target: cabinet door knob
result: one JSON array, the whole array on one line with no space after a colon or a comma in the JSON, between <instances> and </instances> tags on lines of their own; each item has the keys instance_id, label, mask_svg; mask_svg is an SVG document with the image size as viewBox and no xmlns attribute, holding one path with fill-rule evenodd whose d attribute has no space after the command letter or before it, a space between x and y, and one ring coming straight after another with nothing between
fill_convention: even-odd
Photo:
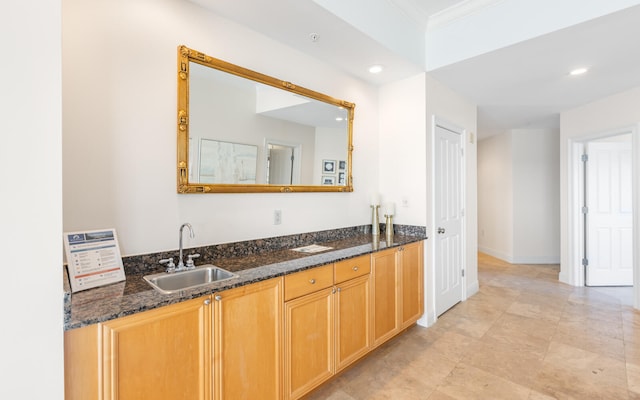
<instances>
[{"instance_id":1,"label":"cabinet door knob","mask_svg":"<svg viewBox=\"0 0 640 400\"><path fill-rule=\"evenodd\" d=\"M212 302L211 301L210 299L206 299L204 302L204 305L208 305Z\"/></svg>"},{"instance_id":2,"label":"cabinet door knob","mask_svg":"<svg viewBox=\"0 0 640 400\"><path fill-rule=\"evenodd\" d=\"M311 279L308 281L312 284L315 284L316 282L316 280L312 278L313 279Z\"/></svg>"},{"instance_id":3,"label":"cabinet door knob","mask_svg":"<svg viewBox=\"0 0 640 400\"><path fill-rule=\"evenodd\" d=\"M341 292L341 288L339 286L337 289L338 292Z\"/></svg>"},{"instance_id":4,"label":"cabinet door knob","mask_svg":"<svg viewBox=\"0 0 640 400\"><path fill-rule=\"evenodd\" d=\"M222 299L223 298L219 295L217 295L213 298L217 301L221 301Z\"/></svg>"},{"instance_id":5,"label":"cabinet door knob","mask_svg":"<svg viewBox=\"0 0 640 400\"><path fill-rule=\"evenodd\" d=\"M358 271L359 267L358 269L358 266L355 266L351 269L354 271Z\"/></svg>"}]
</instances>

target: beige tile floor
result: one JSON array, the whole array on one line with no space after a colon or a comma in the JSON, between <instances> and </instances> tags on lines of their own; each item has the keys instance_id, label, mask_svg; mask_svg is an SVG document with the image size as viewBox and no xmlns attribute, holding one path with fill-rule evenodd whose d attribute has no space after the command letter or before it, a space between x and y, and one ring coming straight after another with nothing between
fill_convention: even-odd
<instances>
[{"instance_id":1,"label":"beige tile floor","mask_svg":"<svg viewBox=\"0 0 640 400\"><path fill-rule=\"evenodd\" d=\"M558 265L512 265L480 253L479 258L479 292L442 315L431 328L414 326L309 395L307 399L353 400L368 399L426 399L430 400L473 399L640 399L640 312L632 309L632 288L577 288L558 283Z\"/></svg>"}]
</instances>

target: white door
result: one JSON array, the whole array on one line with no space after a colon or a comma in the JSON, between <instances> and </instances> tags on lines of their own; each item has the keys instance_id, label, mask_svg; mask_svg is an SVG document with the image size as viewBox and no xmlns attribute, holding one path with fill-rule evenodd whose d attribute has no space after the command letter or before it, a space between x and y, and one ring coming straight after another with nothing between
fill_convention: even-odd
<instances>
[{"instance_id":1,"label":"white door","mask_svg":"<svg viewBox=\"0 0 640 400\"><path fill-rule=\"evenodd\" d=\"M268 183L271 184L287 185L292 184L293 162L293 148L286 146L284 146L269 144L268 167Z\"/></svg>"},{"instance_id":2,"label":"white door","mask_svg":"<svg viewBox=\"0 0 640 400\"><path fill-rule=\"evenodd\" d=\"M436 125L435 130L435 167L434 171L435 191L435 222L436 234L434 238L435 258L436 298L436 315L440 315L463 299L463 234L462 229L463 215L462 150L462 134Z\"/></svg>"},{"instance_id":3,"label":"white door","mask_svg":"<svg viewBox=\"0 0 640 400\"><path fill-rule=\"evenodd\" d=\"M631 142L588 142L587 147L588 160L586 166L586 216L587 235L586 246L586 285L591 286L612 286L633 285L632 228L632 173Z\"/></svg>"}]
</instances>

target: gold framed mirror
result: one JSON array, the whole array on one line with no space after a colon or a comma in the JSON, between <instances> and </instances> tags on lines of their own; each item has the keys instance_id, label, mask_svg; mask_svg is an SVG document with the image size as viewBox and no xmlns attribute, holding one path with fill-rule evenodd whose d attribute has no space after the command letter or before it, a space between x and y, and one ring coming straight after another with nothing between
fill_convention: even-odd
<instances>
[{"instance_id":1,"label":"gold framed mirror","mask_svg":"<svg viewBox=\"0 0 640 400\"><path fill-rule=\"evenodd\" d=\"M315 192L352 192L352 133L355 104L328 96L212 57L184 46L178 46L177 193Z\"/></svg>"}]
</instances>

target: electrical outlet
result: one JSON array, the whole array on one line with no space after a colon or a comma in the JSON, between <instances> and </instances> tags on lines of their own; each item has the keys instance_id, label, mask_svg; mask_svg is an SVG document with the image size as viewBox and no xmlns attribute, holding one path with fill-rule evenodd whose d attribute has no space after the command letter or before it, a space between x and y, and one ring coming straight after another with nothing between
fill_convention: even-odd
<instances>
[{"instance_id":1,"label":"electrical outlet","mask_svg":"<svg viewBox=\"0 0 640 400\"><path fill-rule=\"evenodd\" d=\"M409 206L409 202L408 197L404 196L401 199L401 206L403 207L407 207Z\"/></svg>"},{"instance_id":2,"label":"electrical outlet","mask_svg":"<svg viewBox=\"0 0 640 400\"><path fill-rule=\"evenodd\" d=\"M280 225L281 223L281 216L282 218L281 210L274 210L273 219L273 224L276 225Z\"/></svg>"}]
</instances>

